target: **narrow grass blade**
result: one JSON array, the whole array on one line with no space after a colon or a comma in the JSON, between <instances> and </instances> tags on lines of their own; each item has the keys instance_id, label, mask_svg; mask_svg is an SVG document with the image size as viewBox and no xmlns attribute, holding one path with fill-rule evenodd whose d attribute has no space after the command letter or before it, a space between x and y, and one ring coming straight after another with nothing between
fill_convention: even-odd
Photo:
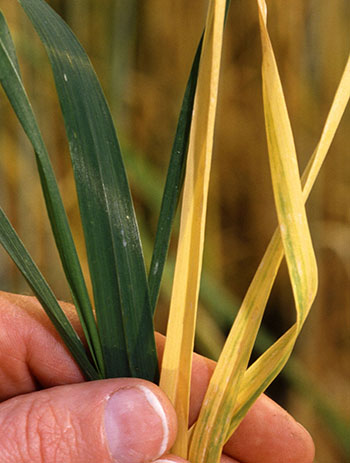
<instances>
[{"instance_id":1,"label":"narrow grass blade","mask_svg":"<svg viewBox=\"0 0 350 463\"><path fill-rule=\"evenodd\" d=\"M297 335L297 328L295 324L287 333L264 353L246 372L241 385L233 418L227 437L234 431L249 408L260 395L279 373L288 359ZM349 56L341 80L336 93L318 144L302 176L303 192L303 200L306 202L323 163L350 98L350 54ZM271 273L266 284L271 287L283 254L283 246L278 228L272 240L276 242L276 251L272 254L270 245L254 278L250 290L258 291L261 275ZM262 372L267 376L263 377ZM272 273L272 269L277 270Z\"/></svg>"},{"instance_id":2,"label":"narrow grass blade","mask_svg":"<svg viewBox=\"0 0 350 463\"><path fill-rule=\"evenodd\" d=\"M194 99L197 82L199 65L203 39L202 37L197 49L186 88L172 149L166 181L164 189L161 208L157 227L157 231L148 279L150 291L150 296L152 311L155 311L157 301L165 262L169 246L171 231L179 199L182 190L189 138L192 116ZM225 20L226 19L231 0L227 0L226 3Z\"/></svg>"},{"instance_id":3,"label":"narrow grass blade","mask_svg":"<svg viewBox=\"0 0 350 463\"><path fill-rule=\"evenodd\" d=\"M33 261L1 208L0 209L0 242L17 266L27 281L29 285L40 302L65 343L72 353L79 366L89 380L96 380L101 378L99 374L89 360L86 353L83 345L57 301L54 295L37 267Z\"/></svg>"},{"instance_id":4,"label":"narrow grass blade","mask_svg":"<svg viewBox=\"0 0 350 463\"><path fill-rule=\"evenodd\" d=\"M266 272L260 272L255 280L255 284L250 286L228 336L214 372L201 408L200 414L193 431L190 450L190 460L198 462L215 462L219 461L223 445L230 427L241 382L251 354L262 317L278 268L279 267L268 267ZM278 248L278 234L269 244L269 253L280 263L284 252ZM263 261L259 268L265 265Z\"/></svg>"},{"instance_id":5,"label":"narrow grass blade","mask_svg":"<svg viewBox=\"0 0 350 463\"><path fill-rule=\"evenodd\" d=\"M238 397L236 391L231 395L237 395L237 400L232 413L231 423L224 437L224 443L236 428L251 405L282 369L288 359L307 312L312 299L308 291L304 289L304 303L302 298L298 299L301 293L295 290L296 306L299 311L296 324L269 349L247 370L239 387ZM288 246L283 246L280 231L277 229L251 285L239 313L247 316L247 322L253 331L256 323L260 320L284 252L288 253ZM304 202L317 175L349 98L350 89L348 63L338 90L318 146L303 177L303 183L310 186L301 193ZM239 325L240 315L238 315L226 343L234 344L239 336L239 330L234 328ZM213 378L213 384L218 386L226 381L228 375L220 375L215 372ZM271 54L272 50L265 33L263 37L264 52ZM265 8L260 8L261 27L266 34L265 14ZM269 75L272 68L276 74L277 68L273 62L268 61L269 66L265 70L265 80ZM242 350L247 349L246 343L254 343L253 335L239 345ZM289 124L285 117L286 113L282 108L282 116L285 123ZM276 118L272 124L267 126L267 131L271 129L276 122ZM269 98L269 89L265 89L265 98ZM204 402L204 410L208 408L206 398ZM217 455L212 458L207 461L216 461ZM225 417L229 418L230 414L227 409ZM225 365L223 361L222 367L228 368L229 363ZM269 113L266 121L271 121ZM232 388L232 383L228 383L228 388ZM198 431L198 421L194 432ZM215 381L215 375L221 379ZM210 398L209 385L208 394L208 401ZM236 402L232 400L231 407ZM235 385L239 384L235 378ZM267 110L271 107L268 103ZM306 304L301 307L297 305ZM225 344L224 352L227 349ZM293 282L293 272L291 277ZM265 293L265 298L261 296ZM206 444L210 447L211 443ZM280 120L281 112L278 118Z\"/></svg>"},{"instance_id":6,"label":"narrow grass blade","mask_svg":"<svg viewBox=\"0 0 350 463\"><path fill-rule=\"evenodd\" d=\"M317 267L307 221L297 160L292 132L276 63L266 26L266 8L265 1L259 3L259 15L263 55L262 69L264 106L267 137L272 181L276 207L284 250L296 306L298 332L304 322L315 296L317 289Z\"/></svg>"},{"instance_id":7,"label":"narrow grass blade","mask_svg":"<svg viewBox=\"0 0 350 463\"><path fill-rule=\"evenodd\" d=\"M100 341L86 287L63 204L49 157L31 106L23 86L14 46L6 22L0 13L0 81L18 118L34 149L37 164L45 200L54 236L61 260L72 294L89 348L98 369L103 376L103 362Z\"/></svg>"},{"instance_id":8,"label":"narrow grass blade","mask_svg":"<svg viewBox=\"0 0 350 463\"><path fill-rule=\"evenodd\" d=\"M280 372L290 386L292 391L310 403L323 425L328 427L336 443L346 456L349 446L347 434L350 424L339 406L326 399L326 393L301 360L294 356L288 360L286 367ZM213 347L212 343L219 338L222 332L222 338L226 338L226 332L232 326L240 304L225 286L215 276L209 274L203 267L200 292L200 299L204 306L203 310L207 313L215 326L209 329L220 330L214 338L208 337L207 327L201 323L199 311L196 336L196 344L203 354L214 360L218 359L224 343L224 339ZM133 183L137 182L137 187L148 205L159 204L162 194L162 188L158 185L153 185L152 194L147 197L149 180L157 176L157 170L150 162L130 149L128 152L129 156L127 167L128 174ZM274 341L273 337L262 324L254 346L257 353L262 353L272 345ZM164 297L170 297L174 263L171 257L167 257L162 284L162 292ZM147 230L147 226L139 222L141 229L145 231L142 238L144 251L148 259L152 252L152 238ZM236 407L240 400L239 392Z\"/></svg>"},{"instance_id":9,"label":"narrow grass blade","mask_svg":"<svg viewBox=\"0 0 350 463\"><path fill-rule=\"evenodd\" d=\"M182 189L187 154L188 144L193 108L194 99L197 81L202 42L201 40L196 53L185 93L181 109L170 161L162 201L153 253L148 278L152 311L155 311L162 276L169 245L172 227L179 199Z\"/></svg>"},{"instance_id":10,"label":"narrow grass blade","mask_svg":"<svg viewBox=\"0 0 350 463\"><path fill-rule=\"evenodd\" d=\"M173 403L177 412L179 427L178 438L172 451L186 459L188 446L187 437L190 377L192 362L192 355L202 258L207 201L215 119L225 11L225 1L210 2L203 44L190 138L183 197L180 232L166 341L162 366L160 385Z\"/></svg>"},{"instance_id":11,"label":"narrow grass blade","mask_svg":"<svg viewBox=\"0 0 350 463\"><path fill-rule=\"evenodd\" d=\"M14 44L7 24L5 18L0 10L0 38L3 49L9 54L8 59L12 64L18 74L20 74L20 70Z\"/></svg>"},{"instance_id":12,"label":"narrow grass blade","mask_svg":"<svg viewBox=\"0 0 350 463\"><path fill-rule=\"evenodd\" d=\"M197 462L218 462L225 442L232 430L230 423L233 419L236 401L260 324L266 303L284 251L286 258L295 301L297 316L297 324L282 339L275 347L275 356L269 370L262 368L258 374L258 379L261 383L268 382L270 376L282 368L290 354L296 338L304 322L315 296L317 287L317 268L307 221L294 143L285 101L272 48L266 28L266 5L262 0L258 3L263 55L263 63L262 67L264 106L271 172L275 201L283 247L279 246L279 234L275 234L267 253L267 257L276 262L275 266L266 266L266 254L260 267L261 271L250 288L234 323L209 385L198 420L194 428L191 445L190 458Z\"/></svg>"},{"instance_id":13,"label":"narrow grass blade","mask_svg":"<svg viewBox=\"0 0 350 463\"><path fill-rule=\"evenodd\" d=\"M347 435L350 424L342 412L341 408L327 400L325 392L317 381L297 357L292 356L281 373L294 392L310 402L322 423L327 426L340 449L346 454L349 445ZM234 296L213 276L203 270L200 293L200 299L209 315L215 323L214 331L220 327L220 331L225 339L227 330L232 324L238 310L238 303ZM212 346L213 339L208 339L208 332L205 326L201 326L199 312L196 339L197 347L204 349L202 353L217 361L225 340L218 345ZM254 347L259 354L273 344L273 337L262 325ZM172 277L174 264L171 258L168 258L164 269L164 281L162 285L162 290L170 299ZM151 255L151 238L146 232L143 236L145 255ZM238 404L242 404L240 391L235 408L239 409ZM235 420L241 421L240 413L236 413ZM138 157L134 157L134 163L140 162ZM243 418L246 412L241 408ZM230 426L236 427L233 420ZM140 186L145 180L140 179ZM248 403L245 410L251 407ZM219 333L214 339L220 338ZM158 195L161 196L161 190Z\"/></svg>"},{"instance_id":14,"label":"narrow grass blade","mask_svg":"<svg viewBox=\"0 0 350 463\"><path fill-rule=\"evenodd\" d=\"M245 373L234 409L233 416L230 426L225 438L225 442L229 437L237 428L251 406L259 396L271 383L276 376L276 372L281 371L288 359L291 351L295 343L295 339L297 335L297 325L295 324L277 341L263 354L259 358Z\"/></svg>"},{"instance_id":15,"label":"narrow grass blade","mask_svg":"<svg viewBox=\"0 0 350 463\"><path fill-rule=\"evenodd\" d=\"M74 35L61 18L42 0L18 0L36 29L49 55L66 127L75 177L93 287L97 317L106 368L107 376L126 376L131 375L153 380L157 378L157 362L148 287L140 240L128 184L118 142L110 113L98 80L89 59Z\"/></svg>"},{"instance_id":16,"label":"narrow grass blade","mask_svg":"<svg viewBox=\"0 0 350 463\"><path fill-rule=\"evenodd\" d=\"M309 195L328 152L332 142L350 98L350 53L349 55L344 70L331 107L324 126L321 137L312 157L310 161L309 166L305 171L302 178L303 188L303 193L304 201L306 201Z\"/></svg>"}]
</instances>

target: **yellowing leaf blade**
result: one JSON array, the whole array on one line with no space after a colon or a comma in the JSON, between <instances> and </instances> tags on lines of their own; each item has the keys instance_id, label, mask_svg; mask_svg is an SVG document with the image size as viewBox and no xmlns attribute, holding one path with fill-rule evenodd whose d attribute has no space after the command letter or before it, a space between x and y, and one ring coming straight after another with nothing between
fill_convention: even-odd
<instances>
[{"instance_id":1,"label":"yellowing leaf blade","mask_svg":"<svg viewBox=\"0 0 350 463\"><path fill-rule=\"evenodd\" d=\"M345 67L330 110L319 142L311 159L309 168L307 168L303 176L303 193L304 201L306 201L309 195L327 154L341 120L350 98L350 54L349 54Z\"/></svg>"},{"instance_id":2,"label":"yellowing leaf blade","mask_svg":"<svg viewBox=\"0 0 350 463\"><path fill-rule=\"evenodd\" d=\"M190 380L197 308L202 259L207 202L216 109L226 0L215 0L210 3L205 32L191 129L182 207L180 232L166 341L161 372L160 387L167 393L177 412L179 428L178 436L172 452L187 459L187 448Z\"/></svg>"},{"instance_id":3,"label":"yellowing leaf blade","mask_svg":"<svg viewBox=\"0 0 350 463\"><path fill-rule=\"evenodd\" d=\"M258 359L245 373L241 385L231 423L226 439L234 432L250 407L258 397L270 384L283 368L290 355L298 335L298 325L296 323ZM330 146L350 98L350 55L346 65L319 142L302 176L303 192L302 192L304 203L307 200ZM273 237L253 280L248 292L263 291L270 290L278 270L283 252L283 248L279 229L277 229ZM263 274L268 276L263 282L262 278Z\"/></svg>"},{"instance_id":4,"label":"yellowing leaf blade","mask_svg":"<svg viewBox=\"0 0 350 463\"><path fill-rule=\"evenodd\" d=\"M203 402L198 420L193 430L190 451L190 460L197 463L204 462L215 462L219 461L221 453L230 425L238 393L240 389L240 383L243 378L262 318L263 312L267 302L278 267L270 266L263 260L260 266L261 271L257 275L255 283L251 285L245 297L225 344L212 377ZM270 244L266 259L273 259L280 264L283 254L283 249L280 245L279 235L276 233Z\"/></svg>"},{"instance_id":5,"label":"yellowing leaf blade","mask_svg":"<svg viewBox=\"0 0 350 463\"><path fill-rule=\"evenodd\" d=\"M278 72L266 27L266 6L264 1L258 0L263 51L263 81L264 103L271 168L279 226L272 239L244 300L221 355L207 392L198 421L188 434L191 438L189 459L197 463L217 463L220 458L222 445L236 428L252 404L280 372L290 356L298 335L310 308L317 288L317 270L304 205L328 150L348 101L350 93L350 66L348 62L318 145L303 176L303 191L301 186L293 138ZM281 261L284 253L286 254L295 300L297 319L295 324L249 368L245 371L266 304Z\"/></svg>"},{"instance_id":6,"label":"yellowing leaf blade","mask_svg":"<svg viewBox=\"0 0 350 463\"><path fill-rule=\"evenodd\" d=\"M227 340L209 385L198 420L193 430L190 452L190 461L215 463L219 461L223 445L232 427L228 424L241 415L241 408L237 409L236 400L241 387L241 381L246 377L244 374L271 288L284 252L287 258L297 310L298 329L300 329L316 292L317 282L317 269L305 212L301 186L293 138L282 89L272 49L266 28L266 4L259 1L260 22L263 50L263 81L264 103L271 169L276 205L282 237L282 243L279 232L275 234L253 282L244 300ZM283 346L279 343L272 370L266 374L259 370L259 381L263 383L273 376L276 369L281 369L287 360L296 338L297 330L292 330L293 335Z\"/></svg>"},{"instance_id":7,"label":"yellowing leaf blade","mask_svg":"<svg viewBox=\"0 0 350 463\"><path fill-rule=\"evenodd\" d=\"M270 165L275 201L279 224L296 306L298 322L301 326L315 297L317 286L317 268L307 221L293 137L282 88L270 40L268 35L264 18L264 8L259 7L260 19L261 38L263 46L263 63L262 67L264 106L267 138L269 150Z\"/></svg>"}]
</instances>

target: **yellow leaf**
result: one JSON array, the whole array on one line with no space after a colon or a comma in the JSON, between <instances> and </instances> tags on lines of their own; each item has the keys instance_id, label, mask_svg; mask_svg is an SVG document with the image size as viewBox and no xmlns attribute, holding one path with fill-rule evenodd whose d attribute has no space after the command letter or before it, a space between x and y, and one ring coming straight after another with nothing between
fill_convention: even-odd
<instances>
[{"instance_id":1,"label":"yellow leaf","mask_svg":"<svg viewBox=\"0 0 350 463\"><path fill-rule=\"evenodd\" d=\"M173 452L187 459L187 449L190 379L197 307L202 260L209 180L212 154L222 43L225 9L225 0L214 0L210 2L204 39L191 129L182 207L180 231L166 340L161 372L160 386L167 394L174 405L177 412L179 428L178 435Z\"/></svg>"},{"instance_id":2,"label":"yellow leaf","mask_svg":"<svg viewBox=\"0 0 350 463\"><path fill-rule=\"evenodd\" d=\"M317 286L317 270L305 211L304 204L323 161L349 98L349 63L348 63L324 129L321 139L304 176L306 188L302 191L292 133L276 64L266 26L266 4L262 0L258 2L263 54L263 82L264 104L271 170L279 227L272 239L244 300L227 340L209 386L198 421L191 430L191 441L190 460L194 462L215 463L219 461L223 444L236 428L253 402L278 374L288 359L313 301ZM286 255L295 301L297 316L297 323L286 333L244 373L270 292L284 253Z\"/></svg>"},{"instance_id":3,"label":"yellow leaf","mask_svg":"<svg viewBox=\"0 0 350 463\"><path fill-rule=\"evenodd\" d=\"M296 323L246 371L239 392L231 424L226 438L229 438L242 420L249 408L257 398L268 386L279 373L289 358L298 334ZM303 200L306 202L327 154L335 134L350 98L350 55L349 56L345 68L318 144L302 176L303 192ZM273 237L250 287L248 291L269 291L272 285L280 265L283 249L281 238L277 228ZM262 284L261 279L263 275L269 275ZM260 310L265 309L260 306Z\"/></svg>"}]
</instances>

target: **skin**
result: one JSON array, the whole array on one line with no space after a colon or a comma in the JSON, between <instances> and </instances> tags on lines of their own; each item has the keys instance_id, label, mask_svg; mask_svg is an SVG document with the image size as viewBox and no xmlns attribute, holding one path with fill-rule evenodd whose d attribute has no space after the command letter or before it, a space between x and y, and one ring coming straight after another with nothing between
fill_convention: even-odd
<instances>
[{"instance_id":1,"label":"skin","mask_svg":"<svg viewBox=\"0 0 350 463\"><path fill-rule=\"evenodd\" d=\"M113 459L106 445L105 437L99 432L101 411L106 397L118 390L143 385L152 391L164 409L169 428L169 439L166 454L170 449L176 435L176 417L171 405L163 392L153 384L133 378L112 379L87 383L35 298L0 292L0 461L23 463L87 463L91 462L106 463L120 462ZM225 446L221 463L312 463L314 459L314 445L309 433L284 410L263 394L251 409L235 433ZM198 355L194 355L190 416L190 424L196 420L215 363ZM71 305L62 302L63 308L78 332L79 324L75 312ZM140 463L154 461L146 444L140 442L141 455ZM159 357L161 358L165 338L157 334L156 338ZM168 454L158 461L185 462L181 458ZM67 426L67 417L62 410L69 410L69 422L73 426Z\"/></svg>"}]
</instances>

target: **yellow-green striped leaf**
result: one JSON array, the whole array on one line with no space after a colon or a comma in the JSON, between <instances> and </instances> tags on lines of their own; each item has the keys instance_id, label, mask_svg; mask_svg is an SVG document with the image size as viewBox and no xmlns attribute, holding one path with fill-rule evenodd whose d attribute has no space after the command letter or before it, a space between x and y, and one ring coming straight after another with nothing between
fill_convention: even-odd
<instances>
[{"instance_id":1,"label":"yellow-green striped leaf","mask_svg":"<svg viewBox=\"0 0 350 463\"><path fill-rule=\"evenodd\" d=\"M226 0L210 1L202 51L197 88L194 105L194 113L191 128L182 207L180 232L166 341L162 366L160 385L172 401L177 412L179 427L178 436L173 451L182 457L187 458L187 435L189 404L189 393L192 356L202 259L207 202L216 110Z\"/></svg>"}]
</instances>

